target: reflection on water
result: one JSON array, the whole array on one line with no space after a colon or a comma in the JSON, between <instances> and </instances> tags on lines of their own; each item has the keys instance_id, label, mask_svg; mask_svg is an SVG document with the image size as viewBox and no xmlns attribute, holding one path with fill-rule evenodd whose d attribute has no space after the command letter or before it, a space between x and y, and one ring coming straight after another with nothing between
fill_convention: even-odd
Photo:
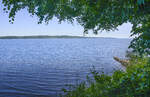
<instances>
[{"instance_id":1,"label":"reflection on water","mask_svg":"<svg viewBox=\"0 0 150 97\"><path fill-rule=\"evenodd\" d=\"M75 84L78 80L81 81L85 80L87 74L89 74L89 70L94 66L99 72L103 70L106 74L112 72L114 68L120 68L119 64L113 60L113 56L124 57L126 51L129 44L130 40L126 39L96 38L84 38L64 39L60 39L54 38L56 39L24 39L0 40L0 93L0 97L54 97L61 93L61 89L65 87L66 84Z\"/></svg>"}]
</instances>

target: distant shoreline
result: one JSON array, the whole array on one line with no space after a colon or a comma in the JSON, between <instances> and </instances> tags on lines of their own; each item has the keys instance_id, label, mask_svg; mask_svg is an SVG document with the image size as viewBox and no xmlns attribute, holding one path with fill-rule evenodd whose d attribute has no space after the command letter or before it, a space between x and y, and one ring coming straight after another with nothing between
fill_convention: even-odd
<instances>
[{"instance_id":1,"label":"distant shoreline","mask_svg":"<svg viewBox=\"0 0 150 97\"><path fill-rule=\"evenodd\" d=\"M51 36L41 35L43 36L39 35L41 36L35 35L33 36L0 36L0 39L37 39L42 38L40 39L49 38L85 38L87 37L79 36Z\"/></svg>"},{"instance_id":2,"label":"distant shoreline","mask_svg":"<svg viewBox=\"0 0 150 97\"><path fill-rule=\"evenodd\" d=\"M109 38L116 39L130 39L128 38L120 38L106 37L92 37L78 36L64 36L66 35L62 36L64 35L60 36L54 36L40 35L35 35L31 36L0 36L0 39L46 39L50 38L48 39L53 38L107 38L111 39Z\"/></svg>"}]
</instances>

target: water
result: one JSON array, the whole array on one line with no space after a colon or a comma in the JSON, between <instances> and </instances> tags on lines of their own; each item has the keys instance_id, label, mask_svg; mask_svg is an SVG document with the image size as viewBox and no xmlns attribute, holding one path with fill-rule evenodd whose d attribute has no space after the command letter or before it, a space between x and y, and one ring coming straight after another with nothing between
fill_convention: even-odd
<instances>
[{"instance_id":1,"label":"water","mask_svg":"<svg viewBox=\"0 0 150 97\"><path fill-rule=\"evenodd\" d=\"M0 97L56 97L60 93L62 88L66 88L65 84L74 84L78 81L82 81L86 79L86 75L90 73L90 69L94 66L98 71L103 71L106 73L111 73L115 69L121 68L120 64L113 60L113 56L117 56L123 58L124 58L125 52L129 44L130 40L126 39L122 39L100 38L66 38L68 39L62 38L60 39L56 38L51 39L8 39L0 40Z\"/></svg>"}]
</instances>

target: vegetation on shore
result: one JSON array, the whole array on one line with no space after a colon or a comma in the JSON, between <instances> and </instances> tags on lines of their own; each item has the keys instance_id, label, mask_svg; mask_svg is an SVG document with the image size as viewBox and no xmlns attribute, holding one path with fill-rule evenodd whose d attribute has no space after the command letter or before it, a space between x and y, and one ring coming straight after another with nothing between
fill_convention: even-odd
<instances>
[{"instance_id":1,"label":"vegetation on shore","mask_svg":"<svg viewBox=\"0 0 150 97\"><path fill-rule=\"evenodd\" d=\"M118 39L118 38L108 37L95 37L89 36L91 37L85 36L72 36L66 35L62 35L58 36L60 35L55 36L43 35L34 35L32 36L0 36L0 39L41 39L54 38L99 38L112 39ZM119 38L120 39L126 39L131 40L128 38Z\"/></svg>"},{"instance_id":2,"label":"vegetation on shore","mask_svg":"<svg viewBox=\"0 0 150 97\"><path fill-rule=\"evenodd\" d=\"M72 87L72 89L68 90L63 89L65 94L64 97L149 97L150 91L150 58L148 57L143 57L143 58L131 55L129 59L129 65L126 66L126 71L118 70L114 72L111 76L109 75L101 74L93 70L92 75L93 73L93 77L94 78L90 79L88 77L87 82L84 82L76 86Z\"/></svg>"},{"instance_id":3,"label":"vegetation on shore","mask_svg":"<svg viewBox=\"0 0 150 97\"><path fill-rule=\"evenodd\" d=\"M84 38L86 37L78 36L66 36L68 35L55 36L41 35L36 35L32 36L0 36L0 39L32 39L45 38Z\"/></svg>"}]
</instances>

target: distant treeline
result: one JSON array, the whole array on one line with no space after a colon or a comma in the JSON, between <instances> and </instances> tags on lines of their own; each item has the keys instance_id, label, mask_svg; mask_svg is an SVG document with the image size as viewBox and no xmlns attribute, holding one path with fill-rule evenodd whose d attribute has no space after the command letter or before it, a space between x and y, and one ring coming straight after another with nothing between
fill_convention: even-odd
<instances>
[{"instance_id":1,"label":"distant treeline","mask_svg":"<svg viewBox=\"0 0 150 97\"><path fill-rule=\"evenodd\" d=\"M45 36L47 35L40 36L36 35L38 36L33 35L35 36L0 36L0 39L30 39L43 38L86 38L82 36Z\"/></svg>"}]
</instances>

